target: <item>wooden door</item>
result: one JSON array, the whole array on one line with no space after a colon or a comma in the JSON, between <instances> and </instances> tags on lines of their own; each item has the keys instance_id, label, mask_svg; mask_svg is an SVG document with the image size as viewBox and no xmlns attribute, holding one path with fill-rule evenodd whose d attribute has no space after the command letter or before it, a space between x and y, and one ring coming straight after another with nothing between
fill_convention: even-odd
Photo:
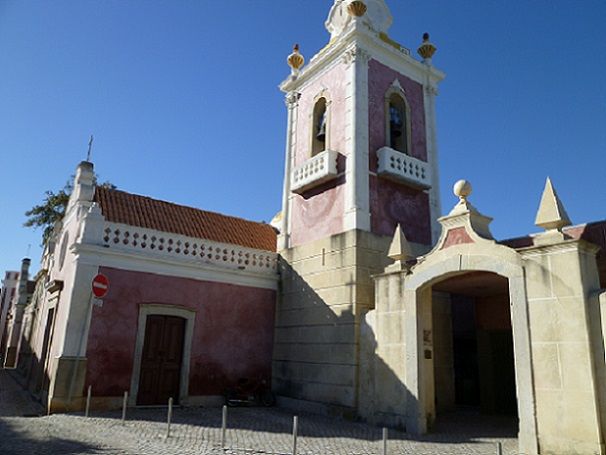
<instances>
[{"instance_id":1,"label":"wooden door","mask_svg":"<svg viewBox=\"0 0 606 455\"><path fill-rule=\"evenodd\" d=\"M149 315L147 319L141 365L139 385L137 400L137 405L164 405L168 403L168 399L172 397L175 403L178 403L179 397L185 326L186 319L177 317L158 315Z\"/></svg>"}]
</instances>

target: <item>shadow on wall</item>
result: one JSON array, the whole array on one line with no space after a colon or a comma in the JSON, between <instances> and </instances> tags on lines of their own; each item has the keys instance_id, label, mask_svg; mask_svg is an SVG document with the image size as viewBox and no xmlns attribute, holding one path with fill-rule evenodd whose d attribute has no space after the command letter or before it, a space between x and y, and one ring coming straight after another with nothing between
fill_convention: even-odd
<instances>
[{"instance_id":1,"label":"shadow on wall","mask_svg":"<svg viewBox=\"0 0 606 455\"><path fill-rule=\"evenodd\" d=\"M29 419L21 418L8 420L4 418L0 418L0 451L3 455L22 454L35 454L40 453L42 448L45 453L53 454L70 455L100 454L107 453L104 449L68 439L57 438L50 436L41 425L35 425L35 419Z\"/></svg>"},{"instance_id":2,"label":"shadow on wall","mask_svg":"<svg viewBox=\"0 0 606 455\"><path fill-rule=\"evenodd\" d=\"M356 396L357 410L345 408L337 399L324 401L330 414L373 425L390 427L399 431L389 433L396 439L427 441L447 441L451 443L469 443L480 437L499 437L516 438L516 425L510 425L510 419L497 416L488 416L475 413L453 413L442 416L432 434L417 436L406 434L406 420L407 404L416 409L416 399L392 369L377 353L377 342L375 333L365 321L365 317L370 309L366 306L346 310L338 315L308 283L285 261L281 260L282 284L284 293L295 291L303 297L299 298L295 308L280 308L285 302L278 300L277 330L298 328L304 331L310 328L302 325L301 321L312 313L321 322L324 331L314 344L301 345L301 339L292 339L287 342L276 332L276 344L289 344L290 350L286 351L290 356L297 355L298 349L305 349L303 356L317 359L318 364L335 364L333 353L325 344L336 343L345 331L353 342L355 334L359 333L360 342L356 346L356 363L360 365L354 376L359 380L358 392L353 382L349 382L347 377L329 376L333 384L350 386ZM304 396L308 382L326 380L322 375L309 380L302 380L295 368L286 366L280 357L275 354L273 371L274 377L274 391L279 395L297 399ZM374 440L380 437L378 427L363 426L368 429L368 440ZM356 289L356 278L353 271L349 280L351 303ZM370 271L366 277L357 277L358 281L372 282L370 275L380 271ZM298 317L282 317L285 311L301 312ZM263 431L281 431L271 426ZM386 397L399 397L390 402ZM311 346L315 353L307 351ZM341 435L337 429L335 436ZM307 436L315 436L310 431Z\"/></svg>"}]
</instances>

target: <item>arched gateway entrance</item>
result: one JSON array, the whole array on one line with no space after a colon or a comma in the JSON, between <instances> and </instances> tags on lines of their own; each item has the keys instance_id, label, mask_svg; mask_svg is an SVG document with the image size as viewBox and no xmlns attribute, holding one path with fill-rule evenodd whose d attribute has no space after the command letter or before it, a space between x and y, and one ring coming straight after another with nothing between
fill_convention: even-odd
<instances>
[{"instance_id":1,"label":"arched gateway entrance","mask_svg":"<svg viewBox=\"0 0 606 455\"><path fill-rule=\"evenodd\" d=\"M606 376L604 362L605 307L600 307L597 298L601 291L596 260L597 248L587 242L572 239L547 223L547 232L534 235L530 246L513 249L495 242L488 229L491 219L480 214L467 200L471 188L463 182L454 186L460 201L447 216L440 218L442 233L435 247L424 256L415 257L401 230L397 230L388 254L395 262L375 277L375 307L365 315L361 328L359 409L362 416L378 424L404 428L410 433L421 434L428 432L444 410L457 404L472 406L489 413L517 413L519 454L534 455L541 453L604 454ZM539 213L550 210L543 203ZM552 206L560 204L552 197Z\"/></svg>"},{"instance_id":2,"label":"arched gateway entrance","mask_svg":"<svg viewBox=\"0 0 606 455\"><path fill-rule=\"evenodd\" d=\"M362 384L369 384L368 394L362 389L361 410L379 423L405 427L409 433L426 434L442 411L458 404L472 406L491 413L510 413L518 416L518 439L520 452L530 455L538 454L538 446L528 307L523 260L519 253L494 241L488 228L491 219L480 214L467 200L470 189L462 186L459 192L460 201L448 215L440 219L442 233L434 249L425 256L414 258L401 231L397 231L388 255L397 262L385 269L385 274L376 277L376 308L366 317L368 338L364 341L374 352L366 378L362 372Z\"/></svg>"},{"instance_id":3,"label":"arched gateway entrance","mask_svg":"<svg viewBox=\"0 0 606 455\"><path fill-rule=\"evenodd\" d=\"M429 255L424 262L415 267L405 281L403 298L406 315L406 386L415 399L407 405L406 428L413 433L425 433L433 422L441 406L448 405L449 393L452 404L475 404L481 408L502 412L511 411L512 403L507 400L514 384L517 399L514 405L519 418L519 449L526 453L537 453L537 442L527 303L522 264L516 252L486 239L477 239L479 243L475 242L448 246ZM447 300L450 306L451 318L452 368L459 371L459 378L450 376L433 359L448 357L444 350L448 333L434 331L433 323L440 318L440 308ZM507 358L501 358L504 376L498 378L492 377L496 352L492 352L487 358L479 359L479 351L501 351L501 355L507 352L507 334L510 326L514 377L509 380L511 368ZM475 331L476 347L465 344L465 335L470 329ZM459 364L457 356L465 357L472 365ZM502 304L504 295L509 308L504 312ZM497 395L498 386L505 387L504 394ZM478 340L478 330L485 332L481 335L489 339ZM503 321L504 314L510 317L510 321ZM497 335L490 341L490 331Z\"/></svg>"}]
</instances>

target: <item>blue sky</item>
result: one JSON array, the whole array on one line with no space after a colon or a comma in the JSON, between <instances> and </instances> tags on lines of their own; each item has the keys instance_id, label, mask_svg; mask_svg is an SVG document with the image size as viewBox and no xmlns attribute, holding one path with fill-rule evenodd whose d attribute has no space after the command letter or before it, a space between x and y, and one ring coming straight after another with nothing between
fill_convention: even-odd
<instances>
[{"instance_id":1,"label":"blue sky","mask_svg":"<svg viewBox=\"0 0 606 455\"><path fill-rule=\"evenodd\" d=\"M93 162L102 180L109 180L123 190L251 219L269 221L280 208L286 119L283 96L276 86L289 74L285 59L295 41L308 59L329 41L323 25L331 0L132 1L128 0L32 1L0 0L0 211L0 271L17 268L30 243L35 271L38 267L40 232L23 228L24 212L42 199L45 189L59 189L85 156L89 134L94 134ZM606 218L606 26L606 4L603 0L463 1L441 0L387 0L395 20L389 35L414 51L427 30L438 48L433 64L447 73L437 103L443 211L448 211L456 201L450 190L455 180L467 177L474 185L473 204L495 220L491 228L498 239L536 231L533 222L546 175L550 175L574 223Z\"/></svg>"}]
</instances>

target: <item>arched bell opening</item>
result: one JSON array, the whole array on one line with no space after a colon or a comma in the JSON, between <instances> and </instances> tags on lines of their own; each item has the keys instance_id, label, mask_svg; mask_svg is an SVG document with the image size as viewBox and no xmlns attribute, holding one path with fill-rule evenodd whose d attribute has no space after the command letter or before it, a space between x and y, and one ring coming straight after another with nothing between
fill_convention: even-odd
<instances>
[{"instance_id":1,"label":"arched bell opening","mask_svg":"<svg viewBox=\"0 0 606 455\"><path fill-rule=\"evenodd\" d=\"M410 114L408 106L404 98L398 92L393 92L387 97L386 116L387 131L386 133L387 145L391 148L405 154L410 154L410 147L409 143L410 135L410 126L409 124Z\"/></svg>"},{"instance_id":2,"label":"arched bell opening","mask_svg":"<svg viewBox=\"0 0 606 455\"><path fill-rule=\"evenodd\" d=\"M312 119L312 157L322 152L327 149L328 118L327 105L327 101L325 97L321 97L315 102Z\"/></svg>"}]
</instances>

